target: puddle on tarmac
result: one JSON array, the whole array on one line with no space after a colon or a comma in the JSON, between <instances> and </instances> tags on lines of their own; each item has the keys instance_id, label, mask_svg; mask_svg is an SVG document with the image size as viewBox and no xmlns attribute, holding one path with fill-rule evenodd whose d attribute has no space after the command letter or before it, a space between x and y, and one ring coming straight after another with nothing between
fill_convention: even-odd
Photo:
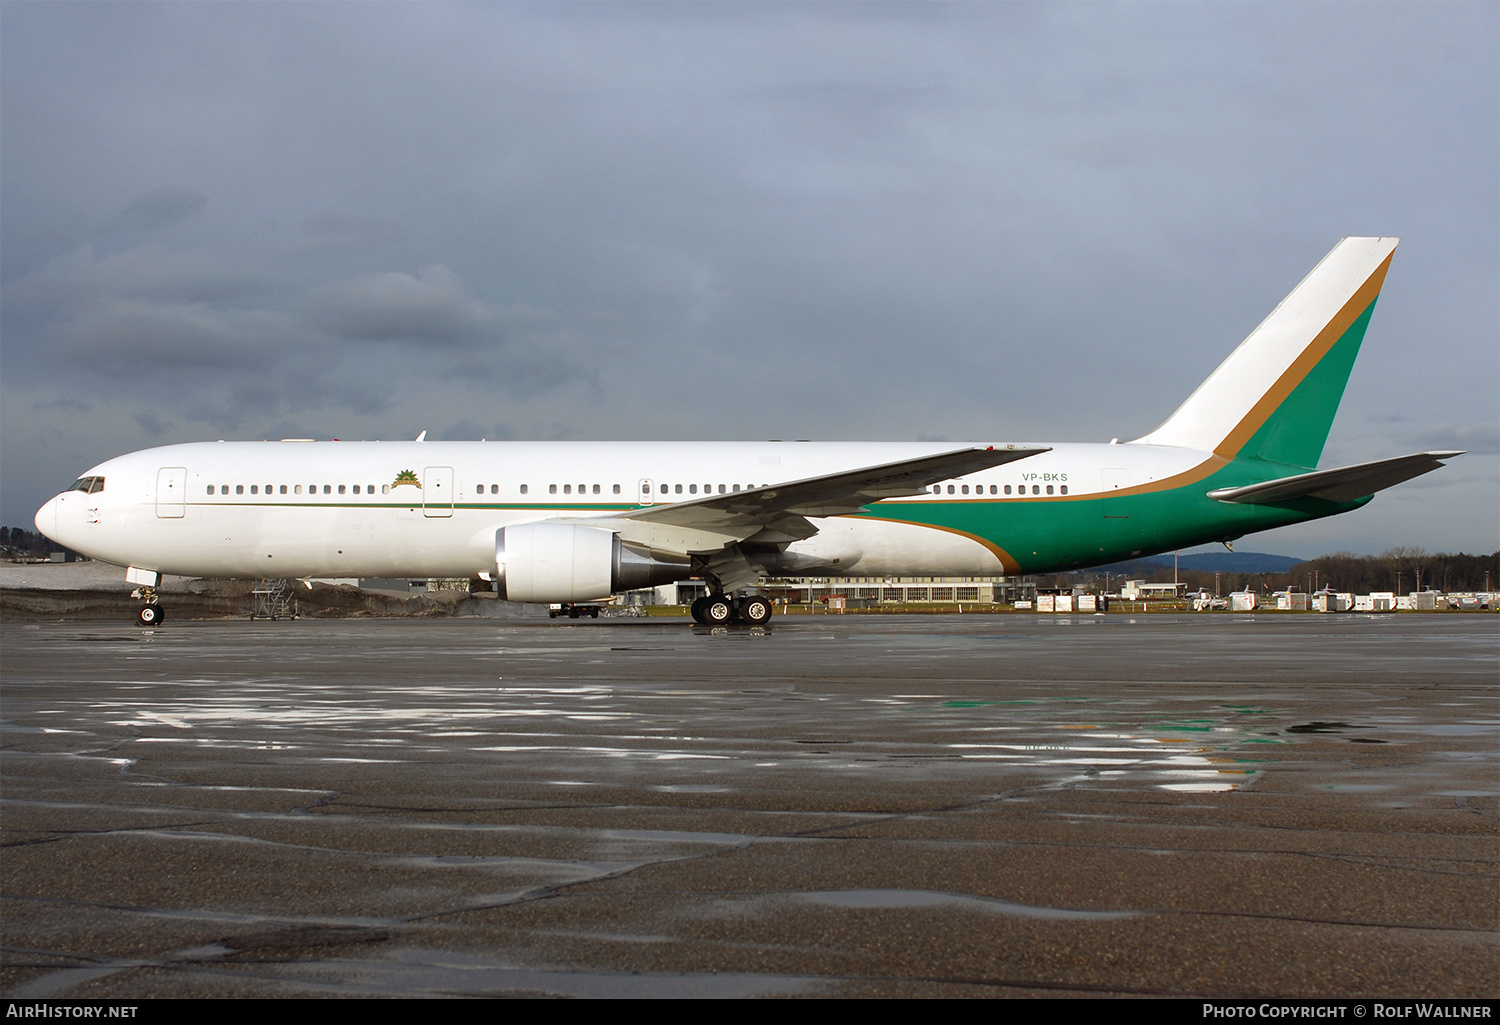
<instances>
[{"instance_id":1,"label":"puddle on tarmac","mask_svg":"<svg viewBox=\"0 0 1500 1025\"><path fill-rule=\"evenodd\" d=\"M742 973L664 973L577 971L529 968L458 952L405 948L391 951L387 959L319 961L290 966L293 974L304 976L306 986L331 994L462 995L519 994L546 994L587 998L730 998L809 994L834 984L831 980L785 975Z\"/></svg>"},{"instance_id":2,"label":"puddle on tarmac","mask_svg":"<svg viewBox=\"0 0 1500 1025\"><path fill-rule=\"evenodd\" d=\"M835 907L857 909L893 909L928 908L961 909L1039 919L1101 921L1129 918L1142 913L1135 911L1091 911L1019 904L981 897L922 890L887 889L863 889L859 890L815 891L797 894L799 900Z\"/></svg>"}]
</instances>

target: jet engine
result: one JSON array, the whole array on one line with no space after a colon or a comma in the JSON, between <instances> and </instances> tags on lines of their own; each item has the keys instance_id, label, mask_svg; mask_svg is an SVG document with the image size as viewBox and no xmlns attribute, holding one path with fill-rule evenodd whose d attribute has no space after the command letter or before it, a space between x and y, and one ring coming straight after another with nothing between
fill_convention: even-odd
<instances>
[{"instance_id":1,"label":"jet engine","mask_svg":"<svg viewBox=\"0 0 1500 1025\"><path fill-rule=\"evenodd\" d=\"M660 550L623 540L614 532L598 527L560 523L529 523L501 528L496 533L496 580L500 596L509 601L546 603L590 601L605 598L617 592L674 582L692 576L688 555Z\"/></svg>"}]
</instances>

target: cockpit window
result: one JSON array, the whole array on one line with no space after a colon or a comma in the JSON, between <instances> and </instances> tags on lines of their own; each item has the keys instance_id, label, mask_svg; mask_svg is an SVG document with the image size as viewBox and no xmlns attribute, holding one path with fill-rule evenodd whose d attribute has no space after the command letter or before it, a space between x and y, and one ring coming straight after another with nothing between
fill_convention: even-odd
<instances>
[{"instance_id":1,"label":"cockpit window","mask_svg":"<svg viewBox=\"0 0 1500 1025\"><path fill-rule=\"evenodd\" d=\"M77 479L66 491L79 491L87 493L98 493L104 489L105 477L89 476Z\"/></svg>"}]
</instances>

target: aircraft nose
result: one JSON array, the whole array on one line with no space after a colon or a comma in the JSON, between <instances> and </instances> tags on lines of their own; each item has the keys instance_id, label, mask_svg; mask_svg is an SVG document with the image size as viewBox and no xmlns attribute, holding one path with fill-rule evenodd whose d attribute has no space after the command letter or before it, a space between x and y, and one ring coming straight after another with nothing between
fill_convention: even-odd
<instances>
[{"instance_id":1,"label":"aircraft nose","mask_svg":"<svg viewBox=\"0 0 1500 1025\"><path fill-rule=\"evenodd\" d=\"M44 504L37 512L34 519L35 526L40 533L52 540L56 540L57 509L58 501L57 497L53 497Z\"/></svg>"}]
</instances>

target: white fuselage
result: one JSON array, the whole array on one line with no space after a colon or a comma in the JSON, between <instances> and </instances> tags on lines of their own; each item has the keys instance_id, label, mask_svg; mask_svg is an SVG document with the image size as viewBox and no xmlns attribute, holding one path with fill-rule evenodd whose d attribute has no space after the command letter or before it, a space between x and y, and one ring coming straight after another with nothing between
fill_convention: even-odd
<instances>
[{"instance_id":1,"label":"white fuselage","mask_svg":"<svg viewBox=\"0 0 1500 1025\"><path fill-rule=\"evenodd\" d=\"M175 445L119 456L87 471L104 482L97 491L67 491L53 498L37 514L37 528L59 543L97 559L150 571L197 576L258 577L363 576L467 576L494 569L496 529L510 525L560 517L600 517L634 508L802 479L950 451L953 443L657 442L224 442ZM1036 456L942 483L940 492L902 501L1015 501L1043 487L1077 496L1164 479L1202 462L1209 454L1160 446L1063 444ZM989 575L1005 571L990 548L959 533L853 515L815 519L819 533L789 549L807 555L829 575Z\"/></svg>"}]
</instances>

